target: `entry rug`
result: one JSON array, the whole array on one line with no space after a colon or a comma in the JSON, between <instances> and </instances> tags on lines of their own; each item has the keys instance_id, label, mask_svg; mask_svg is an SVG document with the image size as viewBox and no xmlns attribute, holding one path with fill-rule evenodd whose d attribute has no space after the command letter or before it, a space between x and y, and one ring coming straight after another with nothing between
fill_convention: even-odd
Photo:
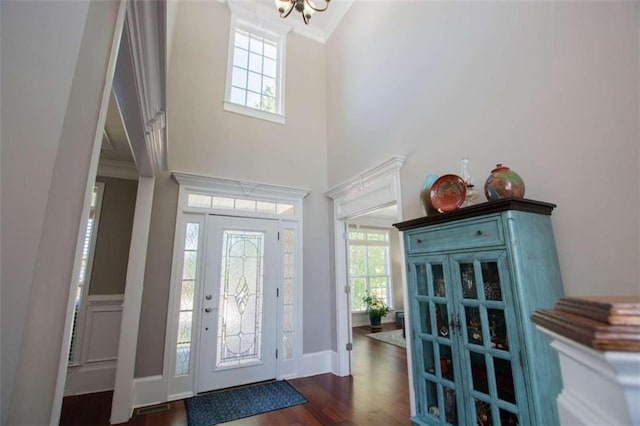
<instances>
[{"instance_id":1,"label":"entry rug","mask_svg":"<svg viewBox=\"0 0 640 426\"><path fill-rule=\"evenodd\" d=\"M402 334L402 329L396 330L388 331L366 334L367 337L387 343L405 348L406 348L406 341Z\"/></svg>"},{"instance_id":2,"label":"entry rug","mask_svg":"<svg viewBox=\"0 0 640 426\"><path fill-rule=\"evenodd\" d=\"M297 391L287 381L277 381L217 391L195 396L185 400L188 424L190 426L209 426L284 408L308 402L308 400Z\"/></svg>"}]
</instances>

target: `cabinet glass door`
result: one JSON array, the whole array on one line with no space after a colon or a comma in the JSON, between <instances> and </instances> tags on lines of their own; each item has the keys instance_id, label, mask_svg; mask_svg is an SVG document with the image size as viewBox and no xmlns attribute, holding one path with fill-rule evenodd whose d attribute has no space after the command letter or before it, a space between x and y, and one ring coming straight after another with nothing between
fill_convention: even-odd
<instances>
[{"instance_id":1,"label":"cabinet glass door","mask_svg":"<svg viewBox=\"0 0 640 426\"><path fill-rule=\"evenodd\" d=\"M524 389L518 364L515 364L519 354L516 337L515 322L504 252L485 252L483 253L451 256L451 261L455 298L460 301L457 307L459 311L461 368L466 377L463 382L468 384L465 394L469 395L466 408L466 415L471 417L466 424L489 425L514 425L527 423L519 409L518 389Z\"/></svg>"},{"instance_id":2,"label":"cabinet glass door","mask_svg":"<svg viewBox=\"0 0 640 426\"><path fill-rule=\"evenodd\" d=\"M413 312L417 312L417 315L412 315L414 335L413 342L417 356L413 358L416 384L422 388L422 397L418 404L418 416L421 420L436 424L461 425L457 400L461 397L457 392L456 381L458 367L453 355L456 351L451 349L454 344L454 325L452 311L452 289L448 264L445 256L434 256L427 258L412 259L411 266L410 286L415 286L410 293Z\"/></svg>"}]
</instances>

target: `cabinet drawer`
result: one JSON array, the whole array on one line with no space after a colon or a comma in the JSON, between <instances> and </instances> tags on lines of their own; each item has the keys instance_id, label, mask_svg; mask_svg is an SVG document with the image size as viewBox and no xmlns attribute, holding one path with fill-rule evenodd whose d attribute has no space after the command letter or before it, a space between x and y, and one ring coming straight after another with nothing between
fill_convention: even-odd
<instances>
[{"instance_id":1,"label":"cabinet drawer","mask_svg":"<svg viewBox=\"0 0 640 426\"><path fill-rule=\"evenodd\" d=\"M430 252L474 248L499 245L504 244L503 232L499 216L491 219L480 221L475 221L463 224L459 223L450 225L446 225L434 226L428 229L423 229L409 234L407 241L408 245L407 249L408 253Z\"/></svg>"}]
</instances>

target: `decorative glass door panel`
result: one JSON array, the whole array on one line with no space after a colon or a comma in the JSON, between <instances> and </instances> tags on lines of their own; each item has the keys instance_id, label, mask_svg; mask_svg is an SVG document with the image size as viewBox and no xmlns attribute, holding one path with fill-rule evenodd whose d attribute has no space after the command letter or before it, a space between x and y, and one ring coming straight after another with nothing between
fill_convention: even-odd
<instances>
[{"instance_id":1,"label":"decorative glass door panel","mask_svg":"<svg viewBox=\"0 0 640 426\"><path fill-rule=\"evenodd\" d=\"M508 288L505 256L505 252L485 252L481 253L451 256L452 275L456 283L454 287L460 301L459 308L461 340L457 343L462 345L461 352L462 368L467 376L468 392L474 401L466 412L470 417L468 424L489 425L520 424L520 414L517 404L518 395L515 388L524 389L515 385L512 363L518 358L518 348L512 348L510 335L515 335L516 331L512 326L515 322L513 307L505 298L509 295Z\"/></svg>"},{"instance_id":2,"label":"decorative glass door panel","mask_svg":"<svg viewBox=\"0 0 640 426\"><path fill-rule=\"evenodd\" d=\"M218 216L210 215L207 224L208 251L206 260L201 332L199 365L196 389L201 392L276 378L276 363L275 352L277 345L276 339L277 291L277 241L278 223L272 220Z\"/></svg>"},{"instance_id":3,"label":"decorative glass door panel","mask_svg":"<svg viewBox=\"0 0 640 426\"><path fill-rule=\"evenodd\" d=\"M452 308L450 297L449 268L445 257L433 257L418 259L413 263L409 283L416 290L409 292L415 295L411 300L413 311L419 314L413 317L414 331L414 343L422 355L415 358L415 371L420 371L419 383L424 387L425 400L418 403L419 416L431 422L453 425L459 424L459 418L456 387L455 381L458 367L453 355L452 327L453 323Z\"/></svg>"},{"instance_id":4,"label":"decorative glass door panel","mask_svg":"<svg viewBox=\"0 0 640 426\"><path fill-rule=\"evenodd\" d=\"M220 280L220 293L219 304L220 320L218 324L217 341L216 368L220 368L262 362L262 329L264 320L262 307L263 285L262 271L264 264L264 232L256 232L228 230L223 232L222 267L222 272Z\"/></svg>"}]
</instances>

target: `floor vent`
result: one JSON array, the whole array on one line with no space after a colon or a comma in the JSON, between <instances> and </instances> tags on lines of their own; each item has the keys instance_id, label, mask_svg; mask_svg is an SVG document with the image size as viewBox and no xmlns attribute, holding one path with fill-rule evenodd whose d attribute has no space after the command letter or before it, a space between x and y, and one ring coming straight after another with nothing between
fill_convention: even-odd
<instances>
[{"instance_id":1,"label":"floor vent","mask_svg":"<svg viewBox=\"0 0 640 426\"><path fill-rule=\"evenodd\" d=\"M167 411L171 408L169 403L165 403L163 404L155 405L153 406L143 407L135 409L134 414L135 415L137 416L142 415L140 416L151 414Z\"/></svg>"}]
</instances>

